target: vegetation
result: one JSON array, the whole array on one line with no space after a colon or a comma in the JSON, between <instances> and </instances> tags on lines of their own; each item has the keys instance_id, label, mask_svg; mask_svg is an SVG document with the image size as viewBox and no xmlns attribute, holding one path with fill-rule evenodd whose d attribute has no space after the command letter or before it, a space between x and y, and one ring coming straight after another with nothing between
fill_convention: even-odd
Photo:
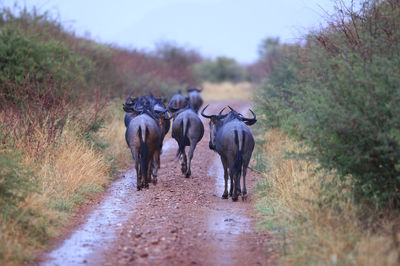
<instances>
[{"instance_id":1,"label":"vegetation","mask_svg":"<svg viewBox=\"0 0 400 266\"><path fill-rule=\"evenodd\" d=\"M198 61L198 54L170 45L159 46L155 53L147 53L99 44L90 40L79 38L64 29L61 24L46 14L40 14L35 10L1 8L0 13L0 207L0 264L18 264L30 260L37 249L45 246L49 238L57 235L60 225L66 224L74 206L81 204L95 193L103 190L117 169L122 169L131 161L124 138L123 112L121 106L122 98L131 93L138 95L150 91L157 95L165 96L194 82L194 77L190 71L191 65Z\"/></svg>"},{"instance_id":2,"label":"vegetation","mask_svg":"<svg viewBox=\"0 0 400 266\"><path fill-rule=\"evenodd\" d=\"M246 72L244 67L237 63L234 59L226 57L218 57L214 60L205 60L193 66L193 71L198 80L202 81L206 81L215 83L220 82L226 82L228 81L236 83L237 82L244 81L246 77Z\"/></svg>"},{"instance_id":3,"label":"vegetation","mask_svg":"<svg viewBox=\"0 0 400 266\"><path fill-rule=\"evenodd\" d=\"M399 167L400 159L399 116L397 116L400 106L399 90L400 74L398 70L400 65L400 49L398 45L400 38L399 22L400 8L396 1L365 1L359 10L340 8L336 20L331 22L329 27L308 35L305 46L295 46L286 50L286 56L273 68L262 88L262 97L258 98L259 110L265 113L266 124L270 127L282 126L286 132L305 143L310 149L307 154L318 161L323 168L336 171L337 177L333 182L350 187L355 202L371 205L378 209L386 207L393 208L400 208L400 190Z\"/></svg>"},{"instance_id":4,"label":"vegetation","mask_svg":"<svg viewBox=\"0 0 400 266\"><path fill-rule=\"evenodd\" d=\"M400 86L400 6L397 0L376 1L364 0L350 7L339 4L327 27L308 34L302 44L282 44L278 39L266 38L259 47L260 60L245 69L233 59L219 56L216 60L204 60L195 52L170 43L160 43L154 52L148 53L100 44L74 35L48 15L22 9L17 12L3 7L0 13L0 264L18 264L31 259L34 251L46 245L48 239L57 234L59 226L67 222L73 208L106 186L117 169L122 169L130 159L125 142L121 98L130 93L137 95L150 91L165 96L179 89L205 81L203 94L208 100L216 85L209 82L218 82L224 93L212 97L220 100L233 96L248 98L251 84L243 81L247 80L260 85L256 105L259 122L258 141L259 152L255 156L256 168L265 174L257 189L258 208L262 219L261 226L275 234L282 261L289 264L382 265L397 265L400 260L400 148Z\"/></svg>"},{"instance_id":5,"label":"vegetation","mask_svg":"<svg viewBox=\"0 0 400 266\"><path fill-rule=\"evenodd\" d=\"M400 31L399 24L400 6L397 0L374 1L364 0L349 7L339 3L326 28L308 34L303 44L290 45L281 44L275 39L268 39L260 46L262 51L258 67L267 75L259 79L259 95L255 101L259 120L260 151L255 157L258 169L265 173L266 178L260 181L258 188L259 211L263 217L262 228L273 230L277 238L277 244L282 252L282 262L289 264L358 265L397 265L400 260L400 237L398 225L400 220L399 137L399 121L400 47Z\"/></svg>"},{"instance_id":6,"label":"vegetation","mask_svg":"<svg viewBox=\"0 0 400 266\"><path fill-rule=\"evenodd\" d=\"M261 219L259 226L274 235L274 244L280 256L278 264L287 265L398 265L400 256L399 243L400 235L399 230L400 216L392 212L388 212L373 216L360 217L360 208L348 198L341 198L343 192L336 191L336 196L329 203L321 201L321 195L325 195L324 182L334 179L334 173L316 172L318 164L302 159L286 155L289 153L296 154L305 152L303 145L276 129L272 129L262 136L267 140L260 148L261 153L269 156L260 162L267 162L266 169L256 188L257 209Z\"/></svg>"}]
</instances>

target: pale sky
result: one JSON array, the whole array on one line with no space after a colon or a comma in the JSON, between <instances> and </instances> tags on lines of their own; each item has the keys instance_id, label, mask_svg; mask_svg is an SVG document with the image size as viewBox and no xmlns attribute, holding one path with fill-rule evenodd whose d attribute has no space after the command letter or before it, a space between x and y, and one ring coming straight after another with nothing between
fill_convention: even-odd
<instances>
[{"instance_id":1,"label":"pale sky","mask_svg":"<svg viewBox=\"0 0 400 266\"><path fill-rule=\"evenodd\" d=\"M154 49L156 43L162 41L170 41L182 46L198 50L201 54L208 57L225 56L231 57L242 63L250 63L256 60L258 56L257 50L261 41L267 37L279 37L284 42L295 42L310 30L319 28L325 21L325 11L333 12L334 0L186 0L69 0L0 0L0 4L11 7L16 1L19 6L37 7L40 12L48 11L60 20L66 28L74 31L80 36L87 36L96 41L128 48L135 48L150 51Z\"/></svg>"}]
</instances>

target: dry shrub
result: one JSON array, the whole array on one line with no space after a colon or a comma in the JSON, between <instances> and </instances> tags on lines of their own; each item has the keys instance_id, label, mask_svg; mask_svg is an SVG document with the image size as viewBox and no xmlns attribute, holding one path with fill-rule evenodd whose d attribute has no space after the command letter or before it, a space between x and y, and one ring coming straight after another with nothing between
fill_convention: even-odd
<instances>
[{"instance_id":1,"label":"dry shrub","mask_svg":"<svg viewBox=\"0 0 400 266\"><path fill-rule=\"evenodd\" d=\"M384 218L370 225L360 222L357 216L359 209L350 200L344 201L338 201L333 204L321 204L322 179L333 178L328 174L323 174L315 171L317 165L305 160L289 158L285 156L286 152L294 152L298 153L302 151L299 144L289 138L278 130L272 130L265 134L266 143L262 148L262 152L268 156L268 168L258 186L258 208L262 218L260 225L263 229L273 230L275 236L277 247L281 252L281 264L318 265L398 265L400 257L400 251L399 247L400 233L395 230L395 224L399 222L400 217L388 219Z\"/></svg>"},{"instance_id":2,"label":"dry shrub","mask_svg":"<svg viewBox=\"0 0 400 266\"><path fill-rule=\"evenodd\" d=\"M32 172L31 185L34 189L30 190L23 201L19 203L17 212L7 216L3 212L0 221L1 238L0 249L0 264L11 264L29 260L37 249L45 246L48 239L56 235L59 231L58 227L68 219L68 213L74 205L84 202L94 192L101 191L109 181L110 169L110 163L101 149L95 147L96 143L87 140L86 136L75 129L80 128L76 120L72 121L67 119L63 131L57 133L52 142L48 142L48 135L53 133L48 128L38 125L33 128L30 135L21 134L19 138L8 137L9 145L3 148L8 149L14 149L22 151L22 161ZM5 112L0 114L0 121L6 121ZM11 128L12 124L7 124L8 128ZM88 119L92 121L90 114Z\"/></svg>"},{"instance_id":3,"label":"dry shrub","mask_svg":"<svg viewBox=\"0 0 400 266\"><path fill-rule=\"evenodd\" d=\"M253 86L251 83L247 82L236 83L228 82L215 83L205 82L203 85L204 89L201 94L205 102L210 101L233 100L247 100L252 99L252 92Z\"/></svg>"},{"instance_id":4,"label":"dry shrub","mask_svg":"<svg viewBox=\"0 0 400 266\"><path fill-rule=\"evenodd\" d=\"M99 134L109 145L106 147L105 152L107 154L111 157L114 163L114 167L118 169L122 169L126 167L131 162L132 158L129 150L126 143L125 137L125 133L126 129L124 123L124 116L125 114L122 110L122 104L123 100L117 99L109 103L106 109L105 126L100 130Z\"/></svg>"},{"instance_id":5,"label":"dry shrub","mask_svg":"<svg viewBox=\"0 0 400 266\"><path fill-rule=\"evenodd\" d=\"M39 174L41 181L41 190L49 197L54 197L66 199L71 199L76 193L81 193L83 188L98 187L102 187L107 183L109 171L109 165L105 160L102 153L95 150L93 146L89 146L76 136L76 132L67 131L62 134L62 139L58 145L52 149L43 161Z\"/></svg>"}]
</instances>

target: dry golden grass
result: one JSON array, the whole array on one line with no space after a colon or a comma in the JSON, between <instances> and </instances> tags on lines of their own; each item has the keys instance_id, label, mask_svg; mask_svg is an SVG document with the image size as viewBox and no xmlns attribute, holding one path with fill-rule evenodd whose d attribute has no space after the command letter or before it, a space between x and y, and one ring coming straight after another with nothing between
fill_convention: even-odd
<instances>
[{"instance_id":1,"label":"dry golden grass","mask_svg":"<svg viewBox=\"0 0 400 266\"><path fill-rule=\"evenodd\" d=\"M71 198L74 194L82 192L82 188L97 187L102 187L108 182L110 164L104 160L104 155L97 151L91 146L89 146L77 137L74 132L64 131L60 143L46 157L43 161L39 174L41 181L41 191L48 197L54 197L66 199Z\"/></svg>"},{"instance_id":2,"label":"dry golden grass","mask_svg":"<svg viewBox=\"0 0 400 266\"><path fill-rule=\"evenodd\" d=\"M94 192L101 191L110 179L110 171L111 161L106 158L116 154L108 154L101 150L94 148L94 144L90 144L81 137L75 130L76 122L67 122L63 132L52 144L45 141L48 133L45 129L39 127L34 130L34 134L14 141L14 147L23 151L23 160L32 171L35 177L35 190L29 193L24 202L19 204L17 217L0 219L0 232L1 236L0 251L0 264L19 264L23 261L30 259L35 251L45 245L47 239L56 235L59 231L58 227L68 219L69 212L74 205L81 203ZM111 119L106 126L114 131L117 123ZM102 133L112 144L113 136ZM124 125L119 118L118 123Z\"/></svg>"},{"instance_id":3,"label":"dry golden grass","mask_svg":"<svg viewBox=\"0 0 400 266\"><path fill-rule=\"evenodd\" d=\"M206 82L202 85L204 89L201 94L202 97L205 102L211 101L232 100L248 100L252 99L252 92L253 88L251 83L247 82L236 83L236 84L230 82L212 83Z\"/></svg>"},{"instance_id":4,"label":"dry golden grass","mask_svg":"<svg viewBox=\"0 0 400 266\"><path fill-rule=\"evenodd\" d=\"M335 204L342 209L341 213L329 206L319 206L321 189L321 178L332 178L314 172L316 165L307 161L290 159L285 158L285 151L299 151L298 144L276 130L272 130L265 135L266 142L262 152L268 156L268 169L258 186L258 205L259 213L263 216L261 226L274 231L281 254L281 264L298 265L399 265L400 248L396 245L400 238L400 232L393 234L393 222L388 221L379 232L372 233L371 229L362 229L356 216L356 208L350 201L344 202L339 201Z\"/></svg>"},{"instance_id":5,"label":"dry golden grass","mask_svg":"<svg viewBox=\"0 0 400 266\"><path fill-rule=\"evenodd\" d=\"M132 157L130 152L127 146L125 138L125 133L126 129L124 125L124 116L126 114L122 111L121 104L124 100L113 100L109 105L106 112L106 123L105 127L100 130L100 135L109 145L106 149L106 154L111 155L115 163L115 167L118 169L122 169L128 166L132 161Z\"/></svg>"}]
</instances>

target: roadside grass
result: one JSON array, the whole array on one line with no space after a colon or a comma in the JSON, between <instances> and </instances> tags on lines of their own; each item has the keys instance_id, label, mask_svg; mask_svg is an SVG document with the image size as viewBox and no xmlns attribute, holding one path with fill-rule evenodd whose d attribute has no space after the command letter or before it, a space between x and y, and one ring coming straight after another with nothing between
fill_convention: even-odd
<instances>
[{"instance_id":1,"label":"roadside grass","mask_svg":"<svg viewBox=\"0 0 400 266\"><path fill-rule=\"evenodd\" d=\"M122 109L123 99L113 99L109 104L106 110L105 119L105 125L101 130L100 128L99 134L108 144L105 149L105 153L112 162L112 169L114 173L118 169L123 169L127 167L132 161L132 156L127 146L125 138L125 133L126 129L124 123L124 117L125 113Z\"/></svg>"},{"instance_id":2,"label":"roadside grass","mask_svg":"<svg viewBox=\"0 0 400 266\"><path fill-rule=\"evenodd\" d=\"M250 100L253 98L252 93L252 84L248 82L243 82L237 83L227 82L215 83L205 82L203 85L204 90L200 93L202 97L205 102L211 101L232 100Z\"/></svg>"},{"instance_id":3,"label":"roadside grass","mask_svg":"<svg viewBox=\"0 0 400 266\"><path fill-rule=\"evenodd\" d=\"M270 231L274 236L276 248L280 254L279 264L290 265L399 265L400 257L400 232L396 226L400 221L400 217L375 219L370 223L366 223L358 218L359 210L351 201L334 200L329 202L322 202L324 198L321 179L331 179L333 174L317 172L317 164L302 159L298 159L286 155L291 153L304 151L299 144L277 130L271 130L261 137L265 140L257 155L260 169L264 168L263 177L258 183L256 190L257 198L257 207L260 218L260 229ZM264 160L260 160L259 156L264 156Z\"/></svg>"},{"instance_id":4,"label":"roadside grass","mask_svg":"<svg viewBox=\"0 0 400 266\"><path fill-rule=\"evenodd\" d=\"M32 134L12 141L12 145L1 146L0 153L1 157L15 149L22 156L1 161L3 168L0 172L0 191L14 191L17 199L15 208L9 207L10 198L8 194L0 194L0 205L2 209L0 223L0 265L13 265L32 260L39 249L45 248L49 239L59 235L61 226L66 224L72 213L73 207L83 203L95 193L102 191L112 178L113 173L112 168L116 169L126 165L130 160L124 137L123 113L117 107L117 102L111 102L102 112L105 116L103 128L89 138L79 132L77 123L88 124L85 120L78 122L79 114L72 120L68 119L61 134L57 136L52 144L45 142L49 133L47 129L39 126L35 127ZM15 164L19 166L14 176L18 179L26 177L28 189L26 193L22 195L21 184L16 184L12 189L7 182L12 178L7 170L11 171ZM81 111L83 116L90 116L90 112L89 108ZM22 172L18 169L29 169L29 173ZM0 120L4 122L4 115L0 113Z\"/></svg>"}]
</instances>

